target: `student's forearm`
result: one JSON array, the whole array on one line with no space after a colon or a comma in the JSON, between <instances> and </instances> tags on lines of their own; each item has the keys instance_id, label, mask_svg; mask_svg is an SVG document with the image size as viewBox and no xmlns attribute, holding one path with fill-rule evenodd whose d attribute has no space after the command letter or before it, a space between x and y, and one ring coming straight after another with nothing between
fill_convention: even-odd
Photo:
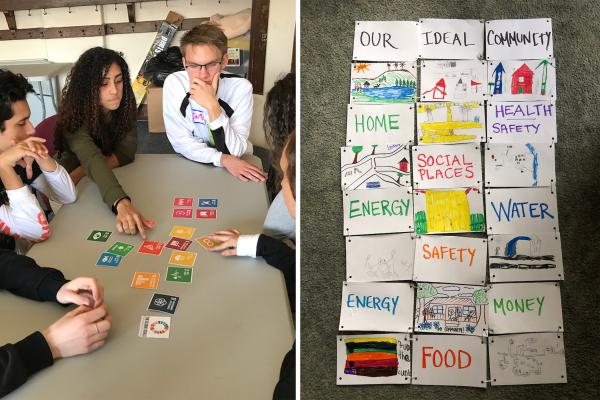
<instances>
[{"instance_id":1,"label":"student's forearm","mask_svg":"<svg viewBox=\"0 0 600 400\"><path fill-rule=\"evenodd\" d=\"M81 165L70 172L70 176L75 185L77 185L82 178L87 175L86 174L84 169Z\"/></svg>"},{"instance_id":2,"label":"student's forearm","mask_svg":"<svg viewBox=\"0 0 600 400\"><path fill-rule=\"evenodd\" d=\"M16 173L13 167L9 166L0 165L0 179L1 179L5 189L8 190L17 189L23 187L24 185L20 177Z\"/></svg>"}]
</instances>

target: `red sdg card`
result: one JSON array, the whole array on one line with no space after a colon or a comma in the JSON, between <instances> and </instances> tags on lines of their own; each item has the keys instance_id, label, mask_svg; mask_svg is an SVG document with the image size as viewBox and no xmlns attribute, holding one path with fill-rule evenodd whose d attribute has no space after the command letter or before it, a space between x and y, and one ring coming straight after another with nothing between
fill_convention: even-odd
<instances>
[{"instance_id":1,"label":"red sdg card","mask_svg":"<svg viewBox=\"0 0 600 400\"><path fill-rule=\"evenodd\" d=\"M174 206L183 207L192 207L193 203L193 198L175 198L173 204Z\"/></svg>"},{"instance_id":2,"label":"red sdg card","mask_svg":"<svg viewBox=\"0 0 600 400\"><path fill-rule=\"evenodd\" d=\"M196 212L196 218L205 219L216 219L217 215L217 210L215 209L197 209Z\"/></svg>"},{"instance_id":3,"label":"red sdg card","mask_svg":"<svg viewBox=\"0 0 600 400\"><path fill-rule=\"evenodd\" d=\"M139 253L143 253L155 255L160 255L164 246L164 244L160 242L155 242L145 240L141 245L138 250Z\"/></svg>"},{"instance_id":4,"label":"red sdg card","mask_svg":"<svg viewBox=\"0 0 600 400\"><path fill-rule=\"evenodd\" d=\"M176 209L178 208L174 209L173 210L172 216L175 218L192 218L193 214L192 211L192 209Z\"/></svg>"}]
</instances>

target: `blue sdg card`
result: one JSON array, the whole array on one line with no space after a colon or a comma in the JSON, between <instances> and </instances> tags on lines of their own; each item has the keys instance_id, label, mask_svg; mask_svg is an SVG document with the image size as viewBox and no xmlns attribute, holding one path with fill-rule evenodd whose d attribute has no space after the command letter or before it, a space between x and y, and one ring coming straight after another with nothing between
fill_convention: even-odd
<instances>
[{"instance_id":1,"label":"blue sdg card","mask_svg":"<svg viewBox=\"0 0 600 400\"><path fill-rule=\"evenodd\" d=\"M218 200L216 199L201 199L201 197L198 201L198 207L217 207L218 205Z\"/></svg>"},{"instance_id":2,"label":"blue sdg card","mask_svg":"<svg viewBox=\"0 0 600 400\"><path fill-rule=\"evenodd\" d=\"M121 256L105 252L100 255L100 256L96 264L98 266L117 267L119 264L122 258Z\"/></svg>"}]
</instances>

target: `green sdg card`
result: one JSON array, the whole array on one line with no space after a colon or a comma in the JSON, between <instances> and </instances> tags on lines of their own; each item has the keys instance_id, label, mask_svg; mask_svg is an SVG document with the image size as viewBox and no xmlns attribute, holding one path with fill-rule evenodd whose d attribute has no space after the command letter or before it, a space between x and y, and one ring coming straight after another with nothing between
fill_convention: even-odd
<instances>
[{"instance_id":1,"label":"green sdg card","mask_svg":"<svg viewBox=\"0 0 600 400\"><path fill-rule=\"evenodd\" d=\"M110 253L118 255L125 257L134 247L133 245L117 241L106 251Z\"/></svg>"},{"instance_id":2,"label":"green sdg card","mask_svg":"<svg viewBox=\"0 0 600 400\"><path fill-rule=\"evenodd\" d=\"M192 268L179 267L175 267L169 266L167 270L166 281L171 282L176 282L191 283L193 270Z\"/></svg>"},{"instance_id":3,"label":"green sdg card","mask_svg":"<svg viewBox=\"0 0 600 400\"><path fill-rule=\"evenodd\" d=\"M110 237L112 232L109 231L93 230L89 236L88 235L87 240L101 242L106 242L109 238Z\"/></svg>"}]
</instances>

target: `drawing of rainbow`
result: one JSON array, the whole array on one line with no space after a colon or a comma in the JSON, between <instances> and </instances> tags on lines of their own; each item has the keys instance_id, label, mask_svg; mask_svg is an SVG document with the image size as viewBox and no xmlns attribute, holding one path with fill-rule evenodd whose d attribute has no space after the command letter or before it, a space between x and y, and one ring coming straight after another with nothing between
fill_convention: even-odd
<instances>
[{"instance_id":1,"label":"drawing of rainbow","mask_svg":"<svg viewBox=\"0 0 600 400\"><path fill-rule=\"evenodd\" d=\"M397 339L393 338L380 337L372 338L365 337L363 338L357 338L345 339L346 349L346 360L344 374L374 377L394 376L398 374L398 366Z\"/></svg>"}]
</instances>

